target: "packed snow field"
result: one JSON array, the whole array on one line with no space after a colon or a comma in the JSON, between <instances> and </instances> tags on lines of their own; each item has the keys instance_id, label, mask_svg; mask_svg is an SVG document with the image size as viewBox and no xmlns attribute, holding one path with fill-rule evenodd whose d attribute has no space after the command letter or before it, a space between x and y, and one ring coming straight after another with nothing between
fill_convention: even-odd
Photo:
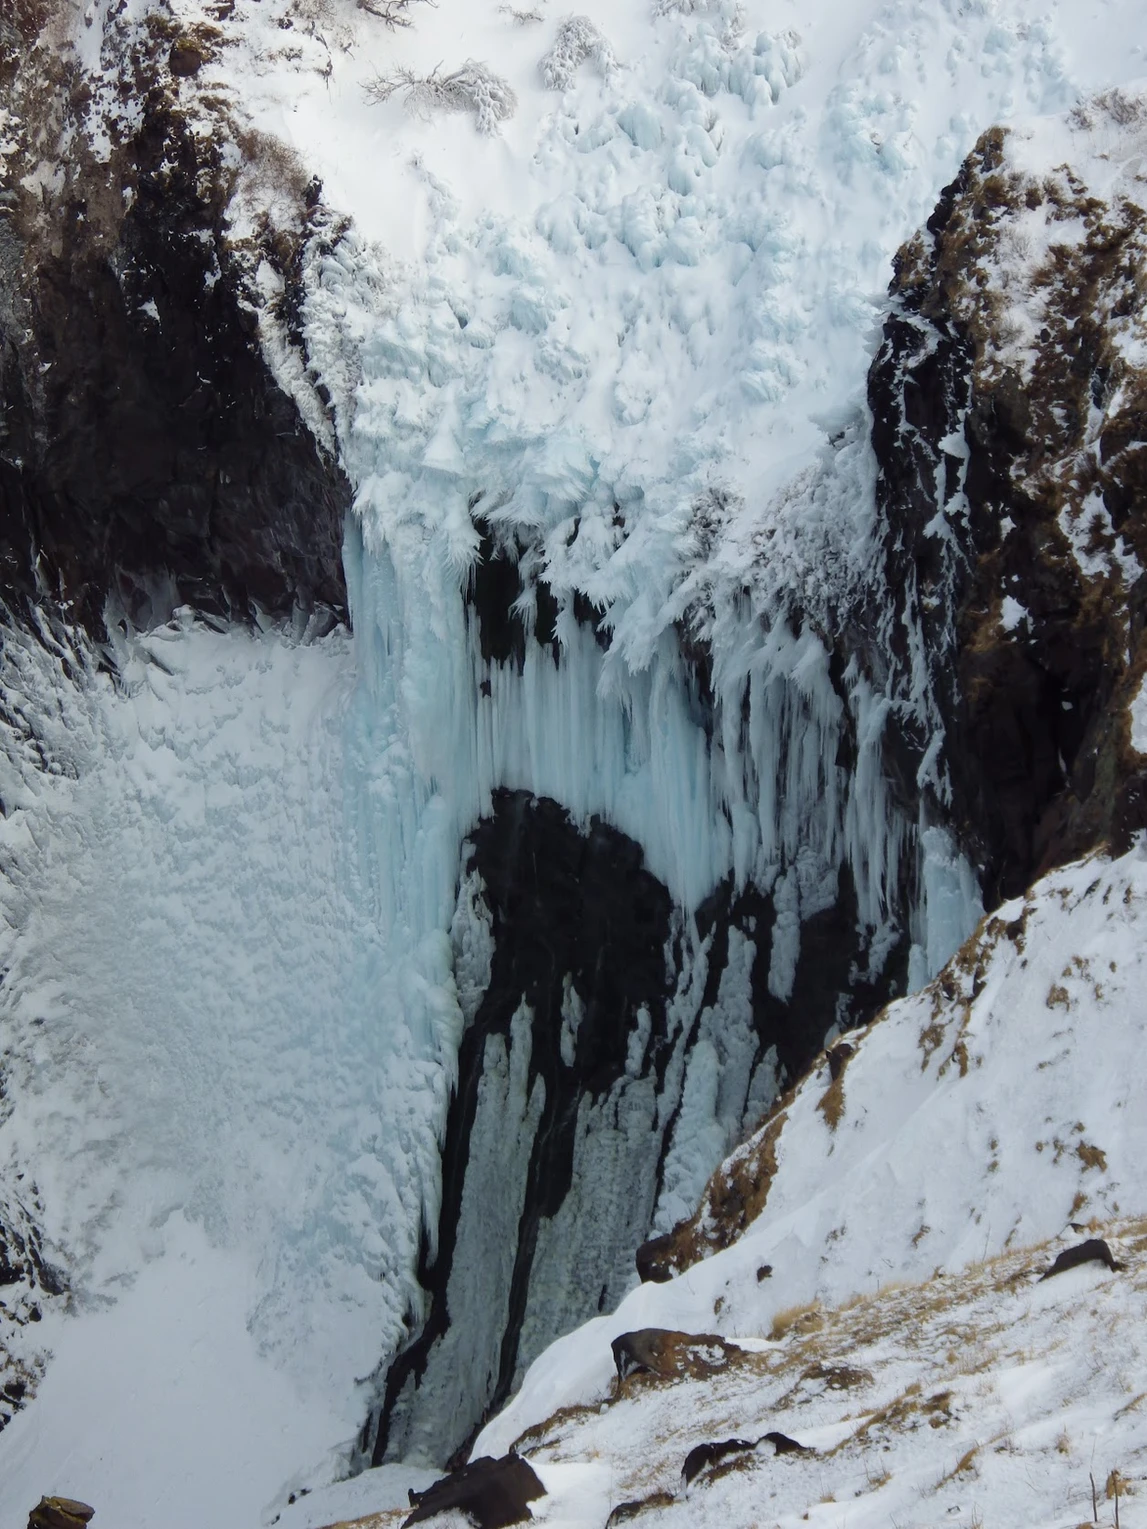
<instances>
[{"instance_id":1,"label":"packed snow field","mask_svg":"<svg viewBox=\"0 0 1147 1529\"><path fill-rule=\"evenodd\" d=\"M300 374L270 306L263 320L268 355L322 434L313 383L332 394L336 445L358 494L345 559L356 632L308 644L289 632L216 633L189 619L125 641L117 682L78 661L75 680L32 648L5 651L10 710L35 705L50 768L36 767L17 729L4 756L4 1016L13 1038L0 1161L14 1172L33 1165L51 1235L71 1273L79 1319L49 1315L37 1340L56 1354L37 1400L0 1439L0 1514L18 1520L45 1487L85 1497L120 1524L251 1526L362 1422L360 1389L423 1302L414 1277L421 1226L435 1224L439 1141L461 1022L451 941L481 940L455 909L461 840L500 783L554 796L580 818L597 811L634 837L687 913L728 873L772 889L790 939L777 941L770 987L787 997L801 917L823 906L847 864L878 956L907 845L925 861L913 927L916 982L936 971L976 921L977 891L942 830L904 820L879 771L881 731L906 710L928 719L926 676L885 695L856 666L845 678L849 716L829 680L823 632L876 576L875 478L862 401L895 247L921 223L979 133L994 122L1069 109L1082 95L1147 73L1139 5L922 0L888 5L587 2L580 31L543 0L532 23L487 0L412 7L413 27L393 32L346 0L237 0L216 57L185 90L223 93L239 116L289 144L352 225L333 249L312 250L304 317L314 376ZM963 1080L915 1046L929 996L871 1037L846 1074L846 1112L835 1137L813 1112L779 1175L760 1234L660 1292L637 1291L595 1334L655 1322L761 1333L778 1301L840 1298L885 1275L873 1206L894 1223L896 1275L914 1277L1062 1230L1077 1115L1111 1167L1078 1183L1114 1216L1114 1178L1144 1160L1130 1119L1099 1129L1135 1077L1133 955L1121 945L1102 985L1112 1022L1093 1099L1071 1107L1096 1057L1055 1006L1013 971L1029 1021L992 1039L1000 1060ZM518 558L526 616L540 576L558 596L562 664L531 644L525 668L483 666L463 591L480 542L475 517ZM609 1345L580 1333L545 1356L492 1436L500 1449L557 1405L601 1396ZM371 82L481 60L508 82L487 113L413 111ZM719 729L712 749L687 705L675 625L684 620L712 644ZM1011 1094L1050 1015L1073 1062L1039 1072L1058 1141ZM89 65L143 7L92 3L76 24ZM939 1182L913 1179L938 1153L938 1087L969 1167ZM693 1192L726 1145L700 1117ZM575 591L603 613L608 654L573 619ZM860 746L851 772L834 764L848 720ZM1125 864L1130 928L1142 893L1139 861ZM776 1247L777 1274L766 1290L745 1276ZM171 1375L182 1368L188 1425L170 1412ZM256 208L250 186L235 205L237 239ZM885 1089L919 1129L885 1118ZM205 17L193 0L174 0L185 25Z\"/></svg>"}]
</instances>

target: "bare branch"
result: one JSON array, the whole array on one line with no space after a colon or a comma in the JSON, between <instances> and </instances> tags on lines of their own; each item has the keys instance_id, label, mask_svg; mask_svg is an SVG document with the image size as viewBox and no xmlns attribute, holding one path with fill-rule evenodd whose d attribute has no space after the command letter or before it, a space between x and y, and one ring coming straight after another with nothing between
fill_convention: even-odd
<instances>
[{"instance_id":1,"label":"bare branch","mask_svg":"<svg viewBox=\"0 0 1147 1529\"><path fill-rule=\"evenodd\" d=\"M435 4L437 0L357 0L358 8L377 18L392 29L407 28L413 25L413 18L409 11L414 4Z\"/></svg>"}]
</instances>

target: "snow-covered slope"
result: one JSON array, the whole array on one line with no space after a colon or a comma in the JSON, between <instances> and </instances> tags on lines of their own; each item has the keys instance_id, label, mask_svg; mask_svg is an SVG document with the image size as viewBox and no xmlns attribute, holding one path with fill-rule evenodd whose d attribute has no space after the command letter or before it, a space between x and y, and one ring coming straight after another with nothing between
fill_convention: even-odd
<instances>
[{"instance_id":1,"label":"snow-covered slope","mask_svg":"<svg viewBox=\"0 0 1147 1529\"><path fill-rule=\"evenodd\" d=\"M35 1336L58 1356L45 1397L4 1434L3 1514L15 1516L47 1472L97 1496L128 1522L147 1523L171 1481L190 1474L186 1521L249 1519L300 1464L347 1438L359 1423L362 1358L398 1341L402 1301L414 1299L419 1204L434 1204L437 1124L449 1088L461 1018L457 1007L428 1006L440 1049L404 1058L407 1031L384 1023L396 1003L356 837L354 668L345 632L308 645L281 634L218 633L184 617L122 647L116 682L84 666L86 653L8 637L3 655L6 716L3 1155L7 1176L35 1179L47 1248L67 1272L75 1321L50 1310ZM169 1387L173 1363L193 1426L172 1425L154 1471L128 1469L115 1441L142 1427ZM260 1413L276 1417L237 1497L231 1454ZM446 933L423 954L430 971L450 972ZM76 1376L108 1371L97 1410ZM379 1154L380 1120L400 1147ZM81 1402L82 1420L68 1424L58 1411ZM95 1313L118 1297L123 1310L103 1321ZM61 1431L70 1437L67 1466L58 1453ZM417 989L403 1003L414 1018Z\"/></svg>"},{"instance_id":2,"label":"snow-covered slope","mask_svg":"<svg viewBox=\"0 0 1147 1529\"><path fill-rule=\"evenodd\" d=\"M688 1523L819 1522L932 1523L940 1513L960 1523L1061 1524L1090 1518L1090 1473L1102 1492L1112 1470L1132 1493L1145 1476L1142 1390L1136 1371L1144 1285L1141 1167L1146 1144L1138 1102L1144 1087L1140 1016L1147 910L1147 855L1141 847L1117 861L1097 857L1054 874L991 917L931 986L892 1007L860 1037L835 1082L826 1060L717 1176L762 1175L769 1191L761 1214L734 1243L665 1284L642 1285L615 1311L557 1342L532 1368L518 1397L475 1441L473 1456L521 1450L551 1494L534 1509L540 1522L599 1526L621 1502L643 1501L642 1520ZM718 1334L746 1351L726 1369L663 1381L638 1375L617 1391L610 1340L643 1327ZM702 1442L757 1438L774 1429L817 1451L813 1457L743 1453L685 1491L680 1474L687 1453ZM1107 1237L1122 1271L1092 1265L1038 1284L1057 1252L1099 1233ZM332 1519L320 1495L283 1515L284 1525L319 1525ZM362 1510L371 1506L367 1476L357 1485ZM391 1504L381 1482L376 1507Z\"/></svg>"},{"instance_id":3,"label":"snow-covered slope","mask_svg":"<svg viewBox=\"0 0 1147 1529\"><path fill-rule=\"evenodd\" d=\"M1079 1238L1040 1243L910 1284L892 1281L839 1307L810 1306L790 1313L713 1375L635 1376L591 1406L571 1409L526 1434L520 1444L547 1493L530 1505L536 1522L572 1529L633 1521L651 1525L800 1526L959 1525L1057 1526L1113 1522L1118 1496L1122 1522L1133 1522L1147 1475L1141 1377L1147 1241L1142 1217L1097 1225L1121 1267L1113 1271L1094 1261L1041 1283L1057 1254ZM319 1493L284 1511L282 1529L321 1529L341 1507L339 1529L397 1529L409 1512L384 1473L371 1472L342 1495ZM707 1444L720 1446L709 1464L683 1470L692 1451ZM463 1518L443 1514L440 1524L462 1524Z\"/></svg>"},{"instance_id":4,"label":"snow-covered slope","mask_svg":"<svg viewBox=\"0 0 1147 1529\"><path fill-rule=\"evenodd\" d=\"M1115 862L1098 857L1056 873L992 915L937 979L917 995L897 1002L862 1035L835 1082L825 1060L718 1173L762 1180L768 1188L762 1211L735 1243L665 1284L642 1284L617 1309L552 1346L530 1371L518 1397L479 1437L476 1451L501 1454L524 1429L564 1406L588 1402L603 1391L613 1367L608 1343L619 1332L650 1326L759 1337L779 1310L816 1299L832 1304L895 1280L911 1280L1066 1233L1069 1223L1140 1213L1139 1169L1147 1143L1136 1101L1144 1086L1140 1023L1147 908L1147 856L1139 848Z\"/></svg>"},{"instance_id":5,"label":"snow-covered slope","mask_svg":"<svg viewBox=\"0 0 1147 1529\"><path fill-rule=\"evenodd\" d=\"M1143 1126L1137 1106L1144 1084L1140 1026L1147 860L1140 849L1113 863L1098 858L1056 874L993 916L933 985L890 1009L862 1038L835 1084L825 1064L787 1102L779 1135L766 1128L737 1153L751 1163L767 1139L776 1164L764 1211L737 1243L665 1285L641 1286L615 1313L560 1341L532 1368L518 1400L478 1438L474 1453L501 1453L516 1442L534 1459L556 1500L546 1520L593 1524L621 1500L680 1490L680 1462L696 1443L781 1429L829 1458L757 1463L663 1511L666 1522L747 1522L765 1506L782 1524L807 1512L835 1523L828 1501L854 1502L850 1522L927 1521L938 1512L1005 1523L1056 1523L1090 1516L1089 1472L1142 1481L1144 1441L1131 1332L1141 1323ZM596 1416L612 1385L611 1337L647 1326L749 1339L748 1374L642 1392ZM1032 1284L1058 1251L1101 1229L1132 1256L1124 1273L1080 1270L1044 1287ZM761 1341L788 1331L778 1348Z\"/></svg>"}]
</instances>

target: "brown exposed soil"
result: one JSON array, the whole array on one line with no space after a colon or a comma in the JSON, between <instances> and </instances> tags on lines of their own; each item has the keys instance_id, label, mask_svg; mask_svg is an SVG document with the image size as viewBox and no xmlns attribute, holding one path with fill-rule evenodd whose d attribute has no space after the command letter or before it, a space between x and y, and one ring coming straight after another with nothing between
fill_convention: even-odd
<instances>
[{"instance_id":1,"label":"brown exposed soil","mask_svg":"<svg viewBox=\"0 0 1147 1529\"><path fill-rule=\"evenodd\" d=\"M777 1167L776 1146L787 1119L787 1107L792 1097L792 1089L774 1107L759 1132L721 1164L710 1179L698 1209L672 1231L642 1246L637 1256L639 1274L643 1280L663 1281L693 1266L703 1258L733 1244L764 1209Z\"/></svg>"},{"instance_id":2,"label":"brown exposed soil","mask_svg":"<svg viewBox=\"0 0 1147 1529\"><path fill-rule=\"evenodd\" d=\"M683 1378L704 1378L745 1359L745 1351L717 1335L689 1333L664 1329L644 1329L622 1334L612 1341L612 1349L617 1375L616 1396L628 1390L634 1378L649 1378L662 1381Z\"/></svg>"}]
</instances>

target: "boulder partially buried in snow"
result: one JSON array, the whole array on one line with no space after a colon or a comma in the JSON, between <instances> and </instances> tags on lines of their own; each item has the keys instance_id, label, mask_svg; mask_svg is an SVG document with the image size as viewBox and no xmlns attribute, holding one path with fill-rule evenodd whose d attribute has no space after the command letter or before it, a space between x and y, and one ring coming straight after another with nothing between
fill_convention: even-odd
<instances>
[{"instance_id":1,"label":"boulder partially buried in snow","mask_svg":"<svg viewBox=\"0 0 1147 1529\"><path fill-rule=\"evenodd\" d=\"M691 1334L678 1331L651 1328L624 1333L613 1340L611 1346L619 1385L637 1373L649 1373L663 1379L687 1375L695 1378L713 1373L724 1368L743 1352L736 1346L713 1334Z\"/></svg>"},{"instance_id":2,"label":"boulder partially buried in snow","mask_svg":"<svg viewBox=\"0 0 1147 1529\"><path fill-rule=\"evenodd\" d=\"M1043 1281L1089 1262L1100 1262L1113 1271L1121 1270L1123 1266L1116 1261L1106 1240L1101 1238L1091 1238L1059 1253L1051 1265L1040 1278Z\"/></svg>"},{"instance_id":3,"label":"boulder partially buried in snow","mask_svg":"<svg viewBox=\"0 0 1147 1529\"><path fill-rule=\"evenodd\" d=\"M545 1495L545 1488L528 1462L513 1453L498 1459L484 1457L467 1464L421 1492L411 1491L410 1496L414 1509L404 1521L403 1527L431 1520L443 1513L453 1510L464 1512L479 1529L499 1529L531 1520L530 1502Z\"/></svg>"},{"instance_id":4,"label":"boulder partially buried in snow","mask_svg":"<svg viewBox=\"0 0 1147 1529\"><path fill-rule=\"evenodd\" d=\"M724 1462L732 1463L757 1451L769 1454L812 1454L814 1450L779 1431L771 1430L755 1440L733 1439L703 1443L690 1450L683 1463L682 1476L687 1486L705 1471Z\"/></svg>"},{"instance_id":5,"label":"boulder partially buried in snow","mask_svg":"<svg viewBox=\"0 0 1147 1529\"><path fill-rule=\"evenodd\" d=\"M82 1529L94 1518L94 1509L86 1504L76 1500L60 1497L44 1497L29 1516L28 1529Z\"/></svg>"}]
</instances>

